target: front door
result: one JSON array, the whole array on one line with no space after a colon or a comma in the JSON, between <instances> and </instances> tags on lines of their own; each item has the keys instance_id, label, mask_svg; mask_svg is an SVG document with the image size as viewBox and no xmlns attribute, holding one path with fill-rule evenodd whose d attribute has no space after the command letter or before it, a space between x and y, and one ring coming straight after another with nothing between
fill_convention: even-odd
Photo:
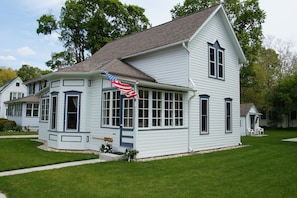
<instances>
[{"instance_id":1,"label":"front door","mask_svg":"<svg viewBox=\"0 0 297 198\"><path fill-rule=\"evenodd\" d=\"M133 143L134 139L133 137L134 115L134 99L126 98L126 96L122 95L121 94L121 98L120 109L121 109L120 114L120 146L126 147L133 148Z\"/></svg>"}]
</instances>

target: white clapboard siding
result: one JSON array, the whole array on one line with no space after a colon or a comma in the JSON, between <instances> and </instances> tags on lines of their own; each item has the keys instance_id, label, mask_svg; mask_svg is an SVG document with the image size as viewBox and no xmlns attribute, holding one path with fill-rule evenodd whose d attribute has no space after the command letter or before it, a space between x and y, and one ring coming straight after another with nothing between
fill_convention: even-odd
<instances>
[{"instance_id":1,"label":"white clapboard siding","mask_svg":"<svg viewBox=\"0 0 297 198\"><path fill-rule=\"evenodd\" d=\"M188 56L187 51L183 47L181 43L180 45L161 50L134 58L129 59L127 62L148 75L156 79L157 82L162 83L174 85L184 86L188 86Z\"/></svg>"},{"instance_id":2,"label":"white clapboard siding","mask_svg":"<svg viewBox=\"0 0 297 198\"><path fill-rule=\"evenodd\" d=\"M137 134L137 142L136 147L139 152L139 154L137 154L137 157L142 158L147 157L151 157L163 155L167 155L179 153L183 153L188 152L188 130L186 129L169 129L167 130L157 130L143 131L139 131Z\"/></svg>"},{"instance_id":3,"label":"white clapboard siding","mask_svg":"<svg viewBox=\"0 0 297 198\"><path fill-rule=\"evenodd\" d=\"M239 69L238 58L231 41L229 34L224 27L221 19L217 13L206 25L189 44L190 56L190 76L196 85L198 91L197 96L191 102L191 148L195 150L209 149L224 146L229 146L238 144L240 142L239 113ZM225 80L212 79L208 77L208 43L214 43L217 41L225 50ZM209 135L200 135L199 110L199 94L206 94L210 96L209 101ZM225 134L225 98L232 98L232 124L233 134ZM198 121L194 123L193 119Z\"/></svg>"}]
</instances>

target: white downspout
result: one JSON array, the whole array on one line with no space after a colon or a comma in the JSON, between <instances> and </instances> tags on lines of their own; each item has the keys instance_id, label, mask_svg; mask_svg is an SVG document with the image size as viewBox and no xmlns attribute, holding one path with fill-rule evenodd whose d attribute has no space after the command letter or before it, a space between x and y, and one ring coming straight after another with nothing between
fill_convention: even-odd
<instances>
[{"instance_id":1,"label":"white downspout","mask_svg":"<svg viewBox=\"0 0 297 198\"><path fill-rule=\"evenodd\" d=\"M191 107L190 103L191 105L191 100L196 96L197 90L196 86L194 82L190 76L190 69L191 71L190 64L190 52L184 41L182 44L182 45L186 50L188 53L188 75L189 79L188 79L193 88L193 94L190 98L189 96L188 103L188 147L187 145L188 149L188 152L193 152L193 150L190 146L191 136L191 121L190 116L191 118L190 111Z\"/></svg>"}]
</instances>

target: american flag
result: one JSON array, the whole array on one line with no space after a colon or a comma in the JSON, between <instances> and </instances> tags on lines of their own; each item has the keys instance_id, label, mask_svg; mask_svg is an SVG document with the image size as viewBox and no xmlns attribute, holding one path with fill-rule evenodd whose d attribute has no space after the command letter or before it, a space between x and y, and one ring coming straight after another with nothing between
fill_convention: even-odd
<instances>
[{"instance_id":1,"label":"american flag","mask_svg":"<svg viewBox=\"0 0 297 198\"><path fill-rule=\"evenodd\" d=\"M124 92L127 98L132 98L136 97L139 98L139 96L133 89L131 84L129 84L121 83L117 78L106 71L104 71L105 74L108 79L109 80L110 80L113 85L115 85L116 88L121 91Z\"/></svg>"}]
</instances>

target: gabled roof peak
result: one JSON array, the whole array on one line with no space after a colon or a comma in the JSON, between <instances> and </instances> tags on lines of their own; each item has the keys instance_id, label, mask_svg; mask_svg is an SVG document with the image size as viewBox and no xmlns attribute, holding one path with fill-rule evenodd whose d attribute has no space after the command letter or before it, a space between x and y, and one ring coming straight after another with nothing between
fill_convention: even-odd
<instances>
[{"instance_id":1,"label":"gabled roof peak","mask_svg":"<svg viewBox=\"0 0 297 198\"><path fill-rule=\"evenodd\" d=\"M92 71L99 66L104 63L115 59L119 59L119 60L152 50L155 50L167 46L184 42L189 40L194 34L207 20L215 11L221 7L221 5L217 5L192 14L187 16L181 17L163 24L150 28L146 30L129 35L110 42L104 46L91 57L87 60L65 69L61 72L85 72Z\"/></svg>"}]
</instances>

